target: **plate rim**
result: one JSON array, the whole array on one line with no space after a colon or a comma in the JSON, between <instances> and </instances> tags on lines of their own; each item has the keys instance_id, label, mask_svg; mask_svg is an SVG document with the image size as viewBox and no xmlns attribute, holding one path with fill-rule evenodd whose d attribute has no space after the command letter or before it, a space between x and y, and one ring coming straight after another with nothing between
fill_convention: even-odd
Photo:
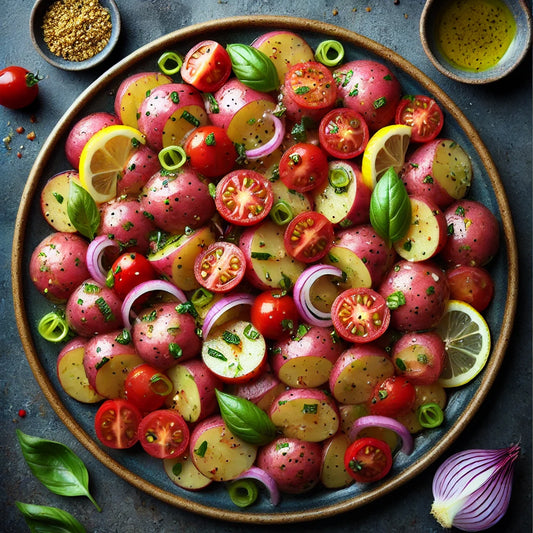
<instances>
[{"instance_id":1,"label":"plate rim","mask_svg":"<svg viewBox=\"0 0 533 533\"><path fill-rule=\"evenodd\" d=\"M280 15L262 15L258 17L247 15L210 20L184 27L157 38L131 53L102 74L77 97L60 119L47 138L33 164L22 194L15 224L11 266L12 289L16 323L25 354L33 374L45 397L66 427L89 452L114 473L140 490L170 505L211 518L243 523L278 524L291 520L300 522L325 518L360 507L393 491L418 475L435 461L458 437L482 404L495 379L503 360L512 331L518 299L518 254L514 227L507 197L494 161L474 127L452 100L438 85L419 69L394 51L371 39L347 29L319 20ZM493 346L491 356L484 370L479 387L459 417L440 440L416 462L379 487L332 505L294 512L255 513L251 511L231 511L212 507L192 501L163 489L132 472L108 455L78 423L63 403L44 369L32 340L32 333L25 310L22 277L24 241L30 206L52 149L66 132L73 119L90 101L99 90L141 60L179 42L193 38L200 39L203 34L244 29L307 31L328 36L362 48L384 59L407 74L440 101L466 135L478 155L490 181L499 208L507 255L507 295L503 312L504 317L497 341Z\"/></svg>"}]
</instances>

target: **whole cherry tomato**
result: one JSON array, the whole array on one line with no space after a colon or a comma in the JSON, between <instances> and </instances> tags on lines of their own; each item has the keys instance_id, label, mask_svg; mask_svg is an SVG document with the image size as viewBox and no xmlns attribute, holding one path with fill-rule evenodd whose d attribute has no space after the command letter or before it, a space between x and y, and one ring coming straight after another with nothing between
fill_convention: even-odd
<instances>
[{"instance_id":1,"label":"whole cherry tomato","mask_svg":"<svg viewBox=\"0 0 533 533\"><path fill-rule=\"evenodd\" d=\"M124 384L125 398L136 406L144 413L149 412L162 407L166 399L173 391L173 383L162 371L148 364L142 364L132 369L127 375Z\"/></svg>"},{"instance_id":2,"label":"whole cherry tomato","mask_svg":"<svg viewBox=\"0 0 533 533\"><path fill-rule=\"evenodd\" d=\"M128 252L119 256L113 264L107 279L107 285L114 289L120 298L124 299L129 292L136 286L142 282L156 278L155 272L149 260L141 254L134 252Z\"/></svg>"},{"instance_id":3,"label":"whole cherry tomato","mask_svg":"<svg viewBox=\"0 0 533 533\"><path fill-rule=\"evenodd\" d=\"M370 399L369 406L370 413L374 415L394 417L407 411L413 407L416 397L416 390L413 384L405 378L401 376L391 376L376 385Z\"/></svg>"},{"instance_id":4,"label":"whole cherry tomato","mask_svg":"<svg viewBox=\"0 0 533 533\"><path fill-rule=\"evenodd\" d=\"M259 294L255 299L251 309L251 320L254 325L264 337L271 339L280 339L292 333L296 330L298 324L299 316L298 310L292 297L279 290L266 290Z\"/></svg>"},{"instance_id":5,"label":"whole cherry tomato","mask_svg":"<svg viewBox=\"0 0 533 533\"><path fill-rule=\"evenodd\" d=\"M282 182L290 189L302 193L322 186L326 181L328 177L329 169L327 157L326 153L319 147L310 143L297 143L285 151L280 159L279 168L279 175Z\"/></svg>"},{"instance_id":6,"label":"whole cherry tomato","mask_svg":"<svg viewBox=\"0 0 533 533\"><path fill-rule=\"evenodd\" d=\"M19 66L10 66L0 70L0 105L12 109L20 109L28 106L35 100L39 92L38 83L42 78Z\"/></svg>"}]
</instances>

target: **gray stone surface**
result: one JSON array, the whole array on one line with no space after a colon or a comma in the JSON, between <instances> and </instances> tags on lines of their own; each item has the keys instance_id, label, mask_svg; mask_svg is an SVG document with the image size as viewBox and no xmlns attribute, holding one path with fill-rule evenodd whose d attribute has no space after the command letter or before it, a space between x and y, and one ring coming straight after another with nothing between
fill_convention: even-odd
<instances>
[{"instance_id":1,"label":"gray stone surface","mask_svg":"<svg viewBox=\"0 0 533 533\"><path fill-rule=\"evenodd\" d=\"M520 302L513 335L505 361L489 395L464 433L446 454L469 448L501 448L521 439L524 453L516 470L510 507L506 516L493 530L519 533L531 531L531 200L531 54L509 78L487 86L467 86L446 79L431 64L424 54L419 38L418 23L423 4L422 0L340 0L319 2L272 0L197 0L191 3L163 0L117 0L122 16L123 33L118 47L107 64L88 72L68 73L50 67L31 47L28 25L32 2L0 0L1 65L19 64L45 75L38 104L32 111L12 111L0 107L0 127L2 138L18 125L37 134L33 142L15 133L11 152L0 145L0 239L0 314L2 321L0 336L0 407L2 419L0 445L0 531L11 532L27 531L26 526L14 503L20 501L55 506L70 511L93 533L167 532L182 531L224 532L277 531L283 526L254 526L221 522L188 513L163 503L132 487L99 463L69 432L47 402L33 377L24 355L15 324L9 268L14 224L23 187L33 161L55 123L79 94L108 67L142 45L177 28L212 19L244 14L268 14L291 15L329 22L370 37L402 55L439 84L463 111L479 133L492 155L506 188L520 245ZM328 520L290 526L292 531L311 533L327 530L337 532L436 532L442 529L429 514L432 499L431 482L439 461L414 480L376 502ZM32 476L22 458L15 434L16 427L31 434L58 440L71 447L85 462L89 470L91 492L104 509L99 514L85 498L64 498L50 493ZM19 408L28 411L25 419L18 416ZM28 120L33 111L38 121L33 124ZM21 145L22 159L15 156Z\"/></svg>"}]
</instances>

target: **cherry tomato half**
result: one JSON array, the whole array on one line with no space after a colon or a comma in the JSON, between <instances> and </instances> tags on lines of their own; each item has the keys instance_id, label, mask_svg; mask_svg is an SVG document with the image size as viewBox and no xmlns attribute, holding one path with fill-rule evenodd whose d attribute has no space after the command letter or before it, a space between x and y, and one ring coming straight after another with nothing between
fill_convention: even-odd
<instances>
[{"instance_id":1,"label":"cherry tomato half","mask_svg":"<svg viewBox=\"0 0 533 533\"><path fill-rule=\"evenodd\" d=\"M149 260L144 256L136 252L127 252L118 257L113 264L110 270L107 280L107 285L113 289L120 298L124 299L129 292L136 286L145 281L155 279L156 275L153 267Z\"/></svg>"},{"instance_id":2,"label":"cherry tomato half","mask_svg":"<svg viewBox=\"0 0 533 533\"><path fill-rule=\"evenodd\" d=\"M439 105L430 97L423 95L416 95L414 96L407 96L402 99L399 104L396 111L395 120L396 124L403 124L411 127L411 141L421 143L430 141L436 138L442 129L444 120L443 113Z\"/></svg>"},{"instance_id":3,"label":"cherry tomato half","mask_svg":"<svg viewBox=\"0 0 533 533\"><path fill-rule=\"evenodd\" d=\"M370 437L364 437L356 440L347 447L344 458L344 463L346 470L350 476L358 482L367 483L378 481L388 474L392 466L393 461L391 449L387 443L378 439Z\"/></svg>"},{"instance_id":4,"label":"cherry tomato half","mask_svg":"<svg viewBox=\"0 0 533 533\"><path fill-rule=\"evenodd\" d=\"M238 155L235 146L223 128L211 125L197 127L189 136L184 146L185 151L189 159L190 164L194 169L207 178L213 178L223 176L233 169Z\"/></svg>"},{"instance_id":5,"label":"cherry tomato half","mask_svg":"<svg viewBox=\"0 0 533 533\"><path fill-rule=\"evenodd\" d=\"M327 157L324 151L319 147L310 143L297 143L285 151L282 156L279 163L279 175L282 182L290 189L302 193L322 186L326 181L328 177L329 169Z\"/></svg>"},{"instance_id":6,"label":"cherry tomato half","mask_svg":"<svg viewBox=\"0 0 533 533\"><path fill-rule=\"evenodd\" d=\"M35 100L39 92L38 83L42 78L19 66L10 66L0 70L0 105L12 109L20 109L28 106Z\"/></svg>"},{"instance_id":7,"label":"cherry tomato half","mask_svg":"<svg viewBox=\"0 0 533 533\"><path fill-rule=\"evenodd\" d=\"M214 92L221 88L230 76L232 67L230 57L227 51L220 43L210 40L206 40L199 43L189 50L184 59L180 72L183 81L193 86L203 92Z\"/></svg>"},{"instance_id":8,"label":"cherry tomato half","mask_svg":"<svg viewBox=\"0 0 533 533\"><path fill-rule=\"evenodd\" d=\"M412 383L402 376L391 376L376 385L369 401L369 409L371 414L390 417L394 417L408 411L413 407L416 396L416 389Z\"/></svg>"},{"instance_id":9,"label":"cherry tomato half","mask_svg":"<svg viewBox=\"0 0 533 533\"><path fill-rule=\"evenodd\" d=\"M343 159L351 159L361 154L364 150L369 140L369 129L363 115L350 108L338 108L329 112L321 121L319 127L319 140L321 145L328 154L333 157Z\"/></svg>"},{"instance_id":10,"label":"cherry tomato half","mask_svg":"<svg viewBox=\"0 0 533 533\"><path fill-rule=\"evenodd\" d=\"M98 439L105 445L111 448L118 449L123 449L132 447L138 440L138 428L142 418L141 412L135 405L128 401L121 399L111 399L105 401L99 408L95 416L95 429Z\"/></svg>"},{"instance_id":11,"label":"cherry tomato half","mask_svg":"<svg viewBox=\"0 0 533 533\"><path fill-rule=\"evenodd\" d=\"M271 184L263 175L253 170L242 169L233 171L225 175L219 182L216 187L215 203L218 211L225 220L236 225L245 226L256 224L265 218L269 213L273 203L273 193Z\"/></svg>"},{"instance_id":12,"label":"cherry tomato half","mask_svg":"<svg viewBox=\"0 0 533 533\"><path fill-rule=\"evenodd\" d=\"M356 343L364 343L373 341L380 337L388 328L390 321L390 310L383 296L369 288L359 287L345 290L334 300L331 310L331 315L334 327L340 336L346 340Z\"/></svg>"},{"instance_id":13,"label":"cherry tomato half","mask_svg":"<svg viewBox=\"0 0 533 533\"><path fill-rule=\"evenodd\" d=\"M287 252L290 256L299 261L307 263L311 263L319 260L325 256L329 250L333 242L334 232L333 224L322 214L314 211L306 211L299 214L290 222L285 231L284 238L284 245Z\"/></svg>"},{"instance_id":14,"label":"cherry tomato half","mask_svg":"<svg viewBox=\"0 0 533 533\"><path fill-rule=\"evenodd\" d=\"M292 333L296 330L299 319L299 313L293 298L289 295L284 293L280 290L268 290L259 294L255 299L251 309L251 320L253 324L264 337L271 339L280 339Z\"/></svg>"},{"instance_id":15,"label":"cherry tomato half","mask_svg":"<svg viewBox=\"0 0 533 533\"><path fill-rule=\"evenodd\" d=\"M160 408L164 404L166 399L173 391L173 383L162 371L148 364L141 364L133 369L127 374L124 384L125 398L136 406L143 412L149 412Z\"/></svg>"},{"instance_id":16,"label":"cherry tomato half","mask_svg":"<svg viewBox=\"0 0 533 533\"><path fill-rule=\"evenodd\" d=\"M242 280L244 276L246 268L246 259L244 253L239 247L232 243L219 241L211 244L197 256L194 266L194 274L196 279L200 285L209 290L215 292L226 292L231 290L237 286Z\"/></svg>"},{"instance_id":17,"label":"cherry tomato half","mask_svg":"<svg viewBox=\"0 0 533 533\"><path fill-rule=\"evenodd\" d=\"M150 455L154 457L163 459L181 456L187 449L189 441L190 433L189 427L183 418L177 411L170 409L158 409L147 414L141 421L138 432L140 442L144 450Z\"/></svg>"},{"instance_id":18,"label":"cherry tomato half","mask_svg":"<svg viewBox=\"0 0 533 533\"><path fill-rule=\"evenodd\" d=\"M492 300L494 292L494 283L488 271L481 267L462 265L451 269L446 273L450 290L450 298L465 301L471 305L478 311L482 311L486 309Z\"/></svg>"}]
</instances>

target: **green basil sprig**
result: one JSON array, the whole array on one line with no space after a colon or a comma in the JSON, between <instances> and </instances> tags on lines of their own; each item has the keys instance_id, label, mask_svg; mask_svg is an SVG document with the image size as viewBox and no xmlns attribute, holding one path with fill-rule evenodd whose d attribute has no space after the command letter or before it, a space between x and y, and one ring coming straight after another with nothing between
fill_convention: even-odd
<instances>
[{"instance_id":1,"label":"green basil sprig","mask_svg":"<svg viewBox=\"0 0 533 533\"><path fill-rule=\"evenodd\" d=\"M390 244L400 239L405 236L411 223L411 204L405 186L394 169L390 167L379 180L375 186L371 196L370 207L370 222L377 233Z\"/></svg>"},{"instance_id":2,"label":"green basil sprig","mask_svg":"<svg viewBox=\"0 0 533 533\"><path fill-rule=\"evenodd\" d=\"M90 194L82 187L71 180L69 191L69 196L67 206L67 213L71 222L78 232L91 240L94 238L100 223L100 213L94 200Z\"/></svg>"},{"instance_id":3,"label":"green basil sprig","mask_svg":"<svg viewBox=\"0 0 533 533\"><path fill-rule=\"evenodd\" d=\"M46 531L48 533L86 533L84 526L74 517L69 513L58 508L25 503L19 502L15 502L17 507L23 515L27 525L32 533L38 533Z\"/></svg>"},{"instance_id":4,"label":"green basil sprig","mask_svg":"<svg viewBox=\"0 0 533 533\"><path fill-rule=\"evenodd\" d=\"M277 71L271 59L266 54L251 46L237 43L235 44L229 44L226 48L231 59L233 72L236 76L244 85L261 92L268 92L278 89L279 85L279 79Z\"/></svg>"},{"instance_id":5,"label":"green basil sprig","mask_svg":"<svg viewBox=\"0 0 533 533\"><path fill-rule=\"evenodd\" d=\"M276 434L276 427L265 412L251 401L216 390L216 394L222 417L227 427L233 434L247 443L259 445L264 445L272 441Z\"/></svg>"},{"instance_id":6,"label":"green basil sprig","mask_svg":"<svg viewBox=\"0 0 533 533\"><path fill-rule=\"evenodd\" d=\"M87 469L79 457L69 448L61 443L28 435L17 429L17 435L25 461L34 475L53 493L64 496L87 496L100 512L100 507L88 491L89 478Z\"/></svg>"}]
</instances>

